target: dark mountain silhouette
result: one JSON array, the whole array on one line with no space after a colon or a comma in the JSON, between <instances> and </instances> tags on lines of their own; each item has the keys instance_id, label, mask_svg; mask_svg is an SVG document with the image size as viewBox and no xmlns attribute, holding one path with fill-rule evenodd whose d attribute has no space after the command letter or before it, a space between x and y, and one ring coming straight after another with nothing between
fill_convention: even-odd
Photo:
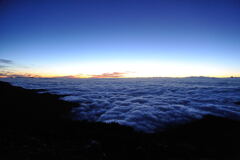
<instances>
[{"instance_id":1,"label":"dark mountain silhouette","mask_svg":"<svg viewBox=\"0 0 240 160\"><path fill-rule=\"evenodd\" d=\"M36 93L40 90L27 90L20 87L15 87L5 82L0 82L0 104L1 108L0 117L1 130L0 135L0 160L19 159L35 159L65 159L70 160L79 159L84 160L95 159L99 160L134 159L144 159L148 160L153 159L207 159L240 159L239 149L240 139L240 122L224 118L209 116L203 118L184 125L173 126L165 131L152 134L148 134L134 131L132 128L113 123L107 124L98 122L72 121L69 117L71 108L76 106L76 104L59 100L60 96L46 93L42 94Z\"/></svg>"}]
</instances>

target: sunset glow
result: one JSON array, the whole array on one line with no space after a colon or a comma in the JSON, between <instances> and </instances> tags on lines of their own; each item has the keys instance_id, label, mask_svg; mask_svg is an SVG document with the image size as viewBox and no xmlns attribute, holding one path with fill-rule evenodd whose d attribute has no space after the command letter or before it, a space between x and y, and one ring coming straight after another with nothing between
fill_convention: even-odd
<instances>
[{"instance_id":1,"label":"sunset glow","mask_svg":"<svg viewBox=\"0 0 240 160\"><path fill-rule=\"evenodd\" d=\"M0 77L54 77L77 78L114 78L149 77L177 77L200 76L221 77L240 76L240 30L239 3L233 0L227 1L223 0L210 2L205 0L180 2L170 0L158 1L152 0L148 1L140 0L136 2L134 0L124 1L103 0L103 1L92 0L88 1L63 1L59 2L53 1L24 1L18 2L4 1L2 4L5 9L1 10L0 41Z\"/></svg>"}]
</instances>

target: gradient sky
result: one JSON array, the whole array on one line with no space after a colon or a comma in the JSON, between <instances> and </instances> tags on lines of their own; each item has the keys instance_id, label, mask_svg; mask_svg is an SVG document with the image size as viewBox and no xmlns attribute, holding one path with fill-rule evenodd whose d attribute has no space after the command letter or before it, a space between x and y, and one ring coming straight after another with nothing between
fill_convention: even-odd
<instances>
[{"instance_id":1,"label":"gradient sky","mask_svg":"<svg viewBox=\"0 0 240 160\"><path fill-rule=\"evenodd\" d=\"M167 76L173 77L192 76L240 76L240 0L126 0L27 0L1 0L0 5L0 76L6 74L32 74L44 76L65 76L72 75L80 77L120 77L124 76L129 77L144 77Z\"/></svg>"}]
</instances>

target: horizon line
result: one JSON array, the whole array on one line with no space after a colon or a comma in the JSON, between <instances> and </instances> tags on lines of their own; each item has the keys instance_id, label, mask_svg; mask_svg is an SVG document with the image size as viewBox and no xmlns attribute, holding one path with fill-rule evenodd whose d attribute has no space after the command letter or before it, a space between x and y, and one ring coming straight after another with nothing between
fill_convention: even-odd
<instances>
[{"instance_id":1,"label":"horizon line","mask_svg":"<svg viewBox=\"0 0 240 160\"><path fill-rule=\"evenodd\" d=\"M240 76L157 76L141 77L83 77L67 76L0 76L1 79L8 78L44 78L42 79L47 78L53 78L51 79L57 78L74 79L125 79L130 78L128 79L141 78L240 78Z\"/></svg>"}]
</instances>

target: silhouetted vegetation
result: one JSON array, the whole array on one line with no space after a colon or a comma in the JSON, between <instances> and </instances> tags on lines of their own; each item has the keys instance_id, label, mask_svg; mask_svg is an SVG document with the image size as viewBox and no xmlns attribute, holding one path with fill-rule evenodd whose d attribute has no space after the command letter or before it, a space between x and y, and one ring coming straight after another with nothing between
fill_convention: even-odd
<instances>
[{"instance_id":1,"label":"silhouetted vegetation","mask_svg":"<svg viewBox=\"0 0 240 160\"><path fill-rule=\"evenodd\" d=\"M239 147L240 141L240 122L224 118L211 116L207 116L201 120L197 120L187 124L178 126L172 127L165 131L153 134L148 134L134 131L132 128L115 124L108 124L97 122L73 121L68 118L71 108L77 106L77 104L59 100L60 96L44 93L42 94L36 93L36 90L27 90L20 87L15 87L4 82L0 82L0 95L1 99L0 104L1 108L0 117L1 122L0 143L0 160L15 159L29 159L33 160L42 159L54 159L71 160L76 159L80 160L98 159L108 160L125 159L183 159L240 159Z\"/></svg>"}]
</instances>

